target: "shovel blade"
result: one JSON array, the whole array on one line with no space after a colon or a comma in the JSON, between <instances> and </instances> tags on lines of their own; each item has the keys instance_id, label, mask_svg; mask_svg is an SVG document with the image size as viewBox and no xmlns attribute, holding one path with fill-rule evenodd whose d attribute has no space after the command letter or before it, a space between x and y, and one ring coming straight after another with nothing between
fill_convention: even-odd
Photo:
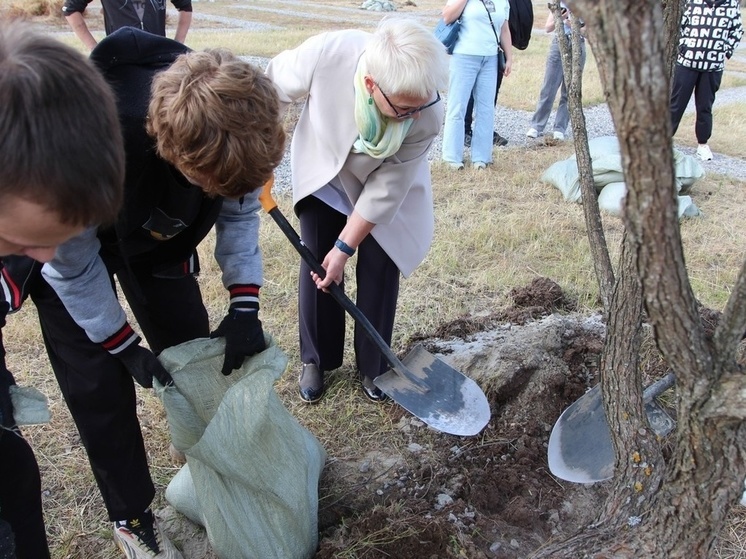
<instances>
[{"instance_id":1,"label":"shovel blade","mask_svg":"<svg viewBox=\"0 0 746 559\"><path fill-rule=\"evenodd\" d=\"M558 477L567 481L579 483L592 483L613 478L615 458L611 432L605 416L600 386L596 385L564 411L556 423L550 435L548 446L548 463L550 471ZM644 405L649 424L657 435L664 436L674 429L676 423L663 409L652 396Z\"/></svg>"},{"instance_id":2,"label":"shovel blade","mask_svg":"<svg viewBox=\"0 0 746 559\"><path fill-rule=\"evenodd\" d=\"M437 430L453 435L464 436L476 435L485 427L491 417L490 408L486 396L476 382L426 351L422 346L418 344L401 362L412 375L418 378L427 389L423 389L392 370L374 379L375 385L396 402L425 423Z\"/></svg>"},{"instance_id":3,"label":"shovel blade","mask_svg":"<svg viewBox=\"0 0 746 559\"><path fill-rule=\"evenodd\" d=\"M550 471L559 478L576 483L590 483L612 478L615 459L610 430L604 412L600 386L597 385L563 412L551 432L548 445L548 463Z\"/></svg>"}]
</instances>

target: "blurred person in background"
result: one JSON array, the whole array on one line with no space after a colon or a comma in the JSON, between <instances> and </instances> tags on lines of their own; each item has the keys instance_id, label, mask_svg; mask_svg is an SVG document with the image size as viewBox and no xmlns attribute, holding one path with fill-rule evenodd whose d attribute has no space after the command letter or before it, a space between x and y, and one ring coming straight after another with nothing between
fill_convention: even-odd
<instances>
[{"instance_id":1,"label":"blurred person in background","mask_svg":"<svg viewBox=\"0 0 746 559\"><path fill-rule=\"evenodd\" d=\"M713 159L712 152L708 144L713 129L712 109L722 78L725 62L731 58L743 35L740 0L688 0L683 14L680 28L678 52L674 70L670 108L674 136L691 97L694 93L696 111L695 132L698 144L696 154L703 162Z\"/></svg>"},{"instance_id":2,"label":"blurred person in background","mask_svg":"<svg viewBox=\"0 0 746 559\"><path fill-rule=\"evenodd\" d=\"M546 64L544 78L535 113L533 115L530 126L526 133L527 138L536 138L543 134L550 117L557 93L561 89L560 99L555 116L553 128L552 139L556 141L564 141L566 132L570 121L567 86L565 82L559 43L556 32L551 42ZM560 3L562 16L562 30L569 39L572 32L572 16L564 3ZM554 33L556 26L554 14L550 9L544 30L548 33ZM581 73L585 65L586 55L585 39L581 36L580 40L581 50L580 54L581 60L580 65Z\"/></svg>"},{"instance_id":3,"label":"blurred person in background","mask_svg":"<svg viewBox=\"0 0 746 559\"><path fill-rule=\"evenodd\" d=\"M471 139L471 162L474 169L485 169L492 161L494 109L498 72L498 50L502 46L505 56L503 76L509 76L512 68L512 52L509 19L510 6L508 0L449 0L442 11L443 21L450 23L461 17L461 28L450 62L450 72L445 122L443 136L442 159L454 169L464 169L465 121L469 100L473 95L475 111Z\"/></svg>"},{"instance_id":4,"label":"blurred person in background","mask_svg":"<svg viewBox=\"0 0 746 559\"><path fill-rule=\"evenodd\" d=\"M166 36L166 0L101 0L103 11L106 36L123 27L134 27L159 36ZM75 34L82 43L91 51L98 43L91 33L83 15L87 6L93 0L65 0L62 11ZM191 0L170 0L178 12L178 20L174 38L177 42L184 43L192 20L192 5Z\"/></svg>"}]
</instances>

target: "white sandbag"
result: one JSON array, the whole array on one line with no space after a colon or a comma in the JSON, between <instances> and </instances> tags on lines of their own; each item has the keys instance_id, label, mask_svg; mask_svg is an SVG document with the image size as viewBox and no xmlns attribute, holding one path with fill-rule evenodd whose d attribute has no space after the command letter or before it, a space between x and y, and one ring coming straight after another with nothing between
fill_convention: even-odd
<instances>
[{"instance_id":1,"label":"white sandbag","mask_svg":"<svg viewBox=\"0 0 746 559\"><path fill-rule=\"evenodd\" d=\"M617 217L622 217L624 206L624 199L627 191L625 182L618 182L606 185L599 194L598 201L599 209ZM678 217L695 217L701 214L700 210L693 202L690 196L678 196Z\"/></svg>"},{"instance_id":2,"label":"white sandbag","mask_svg":"<svg viewBox=\"0 0 746 559\"><path fill-rule=\"evenodd\" d=\"M574 159L567 159L553 163L542 175L540 180L553 186L560 190L565 200L571 202L579 202L581 198L578 169Z\"/></svg>"},{"instance_id":3,"label":"white sandbag","mask_svg":"<svg viewBox=\"0 0 746 559\"><path fill-rule=\"evenodd\" d=\"M211 545L220 559L308 559L315 554L317 546L318 481L327 455L318 441L292 417L276 395L273 386L286 367L288 357L270 340L267 350L245 361L242 367L226 377L220 372L223 362L224 340L201 339L167 349L158 357L174 379L176 387L159 391L166 411L174 446L186 454L187 464L169 485L167 496L175 508L205 527Z\"/></svg>"},{"instance_id":4,"label":"white sandbag","mask_svg":"<svg viewBox=\"0 0 746 559\"><path fill-rule=\"evenodd\" d=\"M679 150L674 149L674 172L677 182L681 187L677 189L682 193L686 193L695 182L705 176L704 168L696 158L690 155L685 154Z\"/></svg>"},{"instance_id":5,"label":"white sandbag","mask_svg":"<svg viewBox=\"0 0 746 559\"><path fill-rule=\"evenodd\" d=\"M196 524L204 526L205 521L202 516L196 490L191 475L188 462L179 470L167 487L165 492L165 496L168 502L178 511Z\"/></svg>"},{"instance_id":6,"label":"white sandbag","mask_svg":"<svg viewBox=\"0 0 746 559\"><path fill-rule=\"evenodd\" d=\"M599 207L614 215L620 216L622 209L622 199L626 191L626 187L620 187L624 180L621 152L618 140L615 136L603 136L589 140L588 144L591 160L594 184L599 195ZM561 191L565 200L572 202L580 202L582 197L576 158L574 153L568 159L554 163L542 174L541 180L554 186ZM704 169L695 158L678 150L673 149L675 182L677 192L683 194L698 180L704 176ZM679 200L679 217L700 215L699 209L689 200ZM611 189L607 191L608 185L614 185ZM601 196L604 191L606 191L603 200Z\"/></svg>"},{"instance_id":7,"label":"white sandbag","mask_svg":"<svg viewBox=\"0 0 746 559\"><path fill-rule=\"evenodd\" d=\"M51 413L49 409L46 396L37 389L33 387L24 387L16 385L10 385L9 392L13 407L13 416L18 426L36 425L47 423L51 420Z\"/></svg>"},{"instance_id":8,"label":"white sandbag","mask_svg":"<svg viewBox=\"0 0 746 559\"><path fill-rule=\"evenodd\" d=\"M690 196L678 196L678 218L687 217L696 217L701 215L699 208L694 204Z\"/></svg>"},{"instance_id":9,"label":"white sandbag","mask_svg":"<svg viewBox=\"0 0 746 559\"><path fill-rule=\"evenodd\" d=\"M598 201L599 209L617 217L621 217L623 213L624 198L626 195L626 184L623 182L616 182L606 185L599 194Z\"/></svg>"},{"instance_id":10,"label":"white sandbag","mask_svg":"<svg viewBox=\"0 0 746 559\"><path fill-rule=\"evenodd\" d=\"M621 153L620 145L616 136L601 136L588 140L589 151L592 158L596 158L605 155L620 155Z\"/></svg>"}]
</instances>

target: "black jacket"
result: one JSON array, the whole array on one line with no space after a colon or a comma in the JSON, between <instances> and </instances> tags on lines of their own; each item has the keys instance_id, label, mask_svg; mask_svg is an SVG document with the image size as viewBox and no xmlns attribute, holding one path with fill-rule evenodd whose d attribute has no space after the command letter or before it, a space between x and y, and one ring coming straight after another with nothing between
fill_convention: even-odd
<instances>
[{"instance_id":1,"label":"black jacket","mask_svg":"<svg viewBox=\"0 0 746 559\"><path fill-rule=\"evenodd\" d=\"M175 41L131 28L122 28L100 42L91 54L91 58L115 91L126 152L125 202L115 227L100 230L98 235L105 251L125 258L131 262L146 260L161 268L179 264L187 260L215 222L222 204L222 198L210 198L198 187L192 184L170 165L156 154L154 142L145 132L145 120L149 103L151 82L156 73L166 68L180 55L189 51L187 47Z\"/></svg>"}]
</instances>

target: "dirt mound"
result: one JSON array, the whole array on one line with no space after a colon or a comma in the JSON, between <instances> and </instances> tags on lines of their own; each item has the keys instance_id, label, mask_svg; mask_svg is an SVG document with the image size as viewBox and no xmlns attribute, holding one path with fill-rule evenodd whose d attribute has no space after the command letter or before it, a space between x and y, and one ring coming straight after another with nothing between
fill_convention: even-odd
<instances>
[{"instance_id":1,"label":"dirt mound","mask_svg":"<svg viewBox=\"0 0 746 559\"><path fill-rule=\"evenodd\" d=\"M382 448L357 459L331 461L324 474L321 492L334 494L320 503L320 549L315 559L327 559L354 552L356 557L421 558L467 557L472 558L523 558L554 535L567 534L589 519L604 491L602 484L586 488L555 479L547 469L546 447L551 428L562 411L595 383L604 330L600 317L556 313L575 308L554 282L541 278L525 288L513 291L514 306L479 319L465 318L441 326L432 337L420 336L413 340L480 383L491 402L492 420L478 437L462 438L436 433L394 405L391 413L400 415L398 426L402 441L391 442L396 452Z\"/></svg>"}]
</instances>

